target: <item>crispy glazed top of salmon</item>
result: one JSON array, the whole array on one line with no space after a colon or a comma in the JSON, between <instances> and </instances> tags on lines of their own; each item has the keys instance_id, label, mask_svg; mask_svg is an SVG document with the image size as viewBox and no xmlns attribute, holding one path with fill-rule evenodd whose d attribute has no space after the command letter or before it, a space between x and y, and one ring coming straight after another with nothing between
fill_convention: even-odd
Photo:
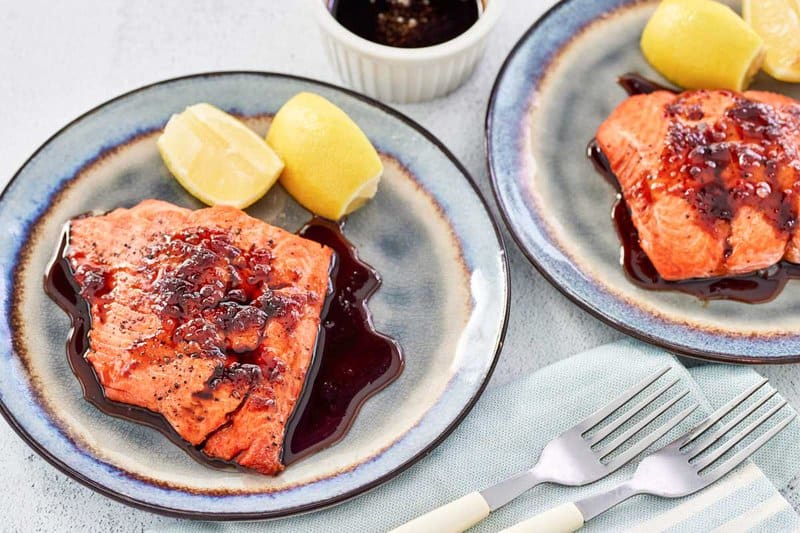
<instances>
[{"instance_id":1,"label":"crispy glazed top of salmon","mask_svg":"<svg viewBox=\"0 0 800 533\"><path fill-rule=\"evenodd\" d=\"M800 263L800 237L795 228L800 204L800 103L790 98L769 92L753 91L742 93L720 90L700 90L675 94L665 91L632 96L621 103L598 129L597 141L618 180L640 238L640 245L664 280L675 280L744 274L769 267L783 259Z\"/></svg>"},{"instance_id":2,"label":"crispy glazed top of salmon","mask_svg":"<svg viewBox=\"0 0 800 533\"><path fill-rule=\"evenodd\" d=\"M132 208L71 220L66 257L91 313L90 348L86 356L110 400L140 406L163 415L180 436L212 457L232 461L268 475L282 471L280 456L286 424L303 386L315 346L322 309L328 288L332 249L259 221L232 207L215 207L193 211L155 200L147 200Z\"/></svg>"}]
</instances>

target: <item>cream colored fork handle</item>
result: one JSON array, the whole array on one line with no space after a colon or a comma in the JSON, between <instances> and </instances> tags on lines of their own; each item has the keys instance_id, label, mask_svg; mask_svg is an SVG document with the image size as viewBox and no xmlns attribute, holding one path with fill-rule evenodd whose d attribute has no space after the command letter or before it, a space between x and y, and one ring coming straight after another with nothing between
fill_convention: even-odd
<instances>
[{"instance_id":1,"label":"cream colored fork handle","mask_svg":"<svg viewBox=\"0 0 800 533\"><path fill-rule=\"evenodd\" d=\"M425 532L448 533L459 533L471 527L486 518L490 512L489 505L479 492L474 492L467 495L419 517L395 529L391 533L410 533Z\"/></svg>"},{"instance_id":2,"label":"cream colored fork handle","mask_svg":"<svg viewBox=\"0 0 800 533\"><path fill-rule=\"evenodd\" d=\"M580 511L575 504L570 502L559 506L539 514L527 520L516 524L508 529L504 529L501 533L566 533L575 531L581 528L584 524L584 518Z\"/></svg>"}]
</instances>

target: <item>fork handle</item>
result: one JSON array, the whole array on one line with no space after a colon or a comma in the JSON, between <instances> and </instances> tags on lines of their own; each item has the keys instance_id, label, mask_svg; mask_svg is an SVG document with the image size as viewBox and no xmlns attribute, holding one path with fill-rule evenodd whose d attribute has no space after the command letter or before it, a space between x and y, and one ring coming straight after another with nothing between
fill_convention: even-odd
<instances>
[{"instance_id":1,"label":"fork handle","mask_svg":"<svg viewBox=\"0 0 800 533\"><path fill-rule=\"evenodd\" d=\"M426 532L449 533L459 533L471 527L486 518L490 512L490 506L479 492L473 492L465 496L418 517L395 529L391 533L409 533Z\"/></svg>"},{"instance_id":2,"label":"fork handle","mask_svg":"<svg viewBox=\"0 0 800 533\"><path fill-rule=\"evenodd\" d=\"M548 510L508 528L501 531L501 533L566 533L575 531L581 528L584 524L584 518L577 506L573 503L569 502Z\"/></svg>"}]
</instances>

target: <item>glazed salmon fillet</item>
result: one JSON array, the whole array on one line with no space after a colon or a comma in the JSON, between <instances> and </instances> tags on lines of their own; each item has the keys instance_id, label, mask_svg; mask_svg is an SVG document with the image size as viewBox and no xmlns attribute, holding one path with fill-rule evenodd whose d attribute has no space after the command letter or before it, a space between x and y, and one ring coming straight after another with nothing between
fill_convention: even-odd
<instances>
[{"instance_id":1,"label":"glazed salmon fillet","mask_svg":"<svg viewBox=\"0 0 800 533\"><path fill-rule=\"evenodd\" d=\"M259 221L232 207L214 207L193 211L155 200L147 200L130 209L118 209L104 215L78 218L69 223L69 239L65 254L81 294L89 304L91 316L90 347L85 356L94 369L108 399L159 412L183 439L215 458L231 461L266 474L276 474L283 469L280 459L286 425L303 386L316 343L321 313L328 288L333 250Z\"/></svg>"},{"instance_id":2,"label":"glazed salmon fillet","mask_svg":"<svg viewBox=\"0 0 800 533\"><path fill-rule=\"evenodd\" d=\"M722 90L698 90L677 94L661 91L631 96L621 103L599 127L596 139L618 181L640 239L640 245L662 277L671 280L740 275L767 268L784 259L796 263L800 262L800 236L796 231L796 219L800 202L800 103L790 98L769 92L753 91L738 93Z\"/></svg>"}]
</instances>

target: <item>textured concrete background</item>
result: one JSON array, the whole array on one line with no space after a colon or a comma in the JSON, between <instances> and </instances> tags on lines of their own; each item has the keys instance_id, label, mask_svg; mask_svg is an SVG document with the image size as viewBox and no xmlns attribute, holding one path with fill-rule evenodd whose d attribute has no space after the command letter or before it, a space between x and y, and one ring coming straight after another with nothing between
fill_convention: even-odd
<instances>
[{"instance_id":1,"label":"textured concrete background","mask_svg":"<svg viewBox=\"0 0 800 533\"><path fill-rule=\"evenodd\" d=\"M214 70L264 70L291 73L340 84L323 53L315 25L303 3L297 0L239 0L232 2L205 0L137 1L109 0L57 2L46 0L0 1L0 188L4 185L28 156L57 129L87 110L108 99L139 86L175 76ZM0 422L0 469L3 479L0 531L138 531L175 521L135 510L102 497L58 472L27 447L6 424ZM505 347L490 387L494 387L555 361L622 336L573 305L536 273L505 233L512 273L512 310ZM549 0L507 0L507 10L490 39L488 51L472 78L456 92L432 103L396 106L439 137L467 167L488 199L491 195L484 154L483 120L490 88L505 56L525 29L550 5ZM796 408L800 407L800 365L761 369Z\"/></svg>"}]
</instances>

